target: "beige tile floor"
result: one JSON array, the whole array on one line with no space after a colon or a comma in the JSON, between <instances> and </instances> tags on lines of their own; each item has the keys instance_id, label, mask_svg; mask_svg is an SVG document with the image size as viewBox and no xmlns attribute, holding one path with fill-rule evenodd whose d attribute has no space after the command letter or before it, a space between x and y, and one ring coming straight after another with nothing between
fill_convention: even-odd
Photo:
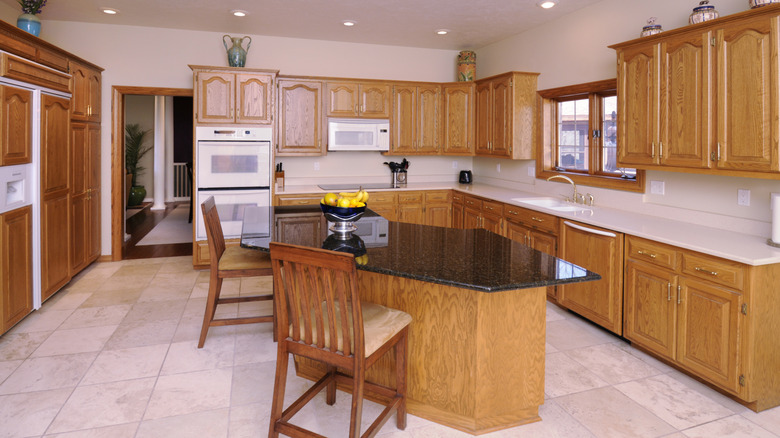
<instances>
[{"instance_id":1,"label":"beige tile floor","mask_svg":"<svg viewBox=\"0 0 780 438\"><path fill-rule=\"evenodd\" d=\"M191 259L187 257L94 264L6 335L0 336L0 437L169 437L266 437L276 352L268 324L212 328L204 349L196 349L207 289L208 273L191 270ZM780 437L780 407L757 414L679 372L668 367L570 313L548 304L547 320L546 401L539 411L544 421L482 436L489 437ZM335 407L327 407L322 396L297 416L299 424L331 437L346 436L350 398L342 392ZM468 435L410 415L406 431L398 431L391 420L380 432L380 437L464 437ZM271 286L264 278L226 281L223 288L227 294L253 293ZM287 393L291 399L303 392L309 383L290 374ZM251 312L254 308L231 306L220 311L226 314ZM367 402L366 420L378 413L377 405Z\"/></svg>"}]
</instances>

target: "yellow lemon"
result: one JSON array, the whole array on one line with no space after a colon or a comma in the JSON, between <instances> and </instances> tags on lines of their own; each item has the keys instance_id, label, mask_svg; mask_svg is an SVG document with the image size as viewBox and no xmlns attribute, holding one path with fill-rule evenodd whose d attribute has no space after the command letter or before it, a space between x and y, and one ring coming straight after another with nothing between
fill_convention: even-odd
<instances>
[{"instance_id":1,"label":"yellow lemon","mask_svg":"<svg viewBox=\"0 0 780 438\"><path fill-rule=\"evenodd\" d=\"M328 193L324 196L323 201L323 203L332 206L336 206L337 204L338 197L339 196L334 193Z\"/></svg>"},{"instance_id":2,"label":"yellow lemon","mask_svg":"<svg viewBox=\"0 0 780 438\"><path fill-rule=\"evenodd\" d=\"M341 198L338 199L337 204L338 207L349 208L350 206L350 199L341 197L343 198Z\"/></svg>"}]
</instances>

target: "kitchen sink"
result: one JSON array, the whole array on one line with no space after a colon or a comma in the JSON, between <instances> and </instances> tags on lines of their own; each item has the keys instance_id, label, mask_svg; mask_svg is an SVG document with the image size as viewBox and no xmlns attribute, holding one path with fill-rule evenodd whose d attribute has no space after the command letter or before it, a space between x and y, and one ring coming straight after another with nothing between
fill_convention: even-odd
<instances>
[{"instance_id":1,"label":"kitchen sink","mask_svg":"<svg viewBox=\"0 0 780 438\"><path fill-rule=\"evenodd\" d=\"M546 197L542 198L513 198L512 201L522 204L525 204L533 206L541 207L556 211L576 211L591 210L591 207L585 205L568 203L559 199Z\"/></svg>"}]
</instances>

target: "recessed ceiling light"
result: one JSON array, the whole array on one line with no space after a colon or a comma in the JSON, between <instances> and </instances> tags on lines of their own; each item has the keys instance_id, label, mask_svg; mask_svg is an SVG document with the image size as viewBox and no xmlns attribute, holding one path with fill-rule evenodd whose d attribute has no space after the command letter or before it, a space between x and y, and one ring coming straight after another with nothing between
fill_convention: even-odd
<instances>
[{"instance_id":1,"label":"recessed ceiling light","mask_svg":"<svg viewBox=\"0 0 780 438\"><path fill-rule=\"evenodd\" d=\"M242 10L233 10L232 9L231 14L237 17L244 17L249 14L246 11Z\"/></svg>"},{"instance_id":2,"label":"recessed ceiling light","mask_svg":"<svg viewBox=\"0 0 780 438\"><path fill-rule=\"evenodd\" d=\"M102 12L109 15L115 15L119 13L119 11L115 9L111 8L102 8Z\"/></svg>"},{"instance_id":3,"label":"recessed ceiling light","mask_svg":"<svg viewBox=\"0 0 780 438\"><path fill-rule=\"evenodd\" d=\"M449 30L445 29L438 29L437 31L436 29L436 34L439 35L445 35L449 33Z\"/></svg>"},{"instance_id":4,"label":"recessed ceiling light","mask_svg":"<svg viewBox=\"0 0 780 438\"><path fill-rule=\"evenodd\" d=\"M347 27L351 27L356 25L356 21L352 20L344 20L343 23L343 25Z\"/></svg>"},{"instance_id":5,"label":"recessed ceiling light","mask_svg":"<svg viewBox=\"0 0 780 438\"><path fill-rule=\"evenodd\" d=\"M537 5L545 9L548 9L554 7L558 2L558 0L542 0L538 2L537 1Z\"/></svg>"}]
</instances>

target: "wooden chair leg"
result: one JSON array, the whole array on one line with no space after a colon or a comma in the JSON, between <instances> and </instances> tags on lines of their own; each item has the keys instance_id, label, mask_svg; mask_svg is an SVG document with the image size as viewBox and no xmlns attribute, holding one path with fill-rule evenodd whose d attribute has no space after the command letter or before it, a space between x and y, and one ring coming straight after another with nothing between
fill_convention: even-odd
<instances>
[{"instance_id":1,"label":"wooden chair leg","mask_svg":"<svg viewBox=\"0 0 780 438\"><path fill-rule=\"evenodd\" d=\"M363 397L365 378L365 367L364 364L361 366L356 366L354 370L353 385L352 400L349 438L360 438L363 401Z\"/></svg>"},{"instance_id":2,"label":"wooden chair leg","mask_svg":"<svg viewBox=\"0 0 780 438\"><path fill-rule=\"evenodd\" d=\"M397 420L397 428L400 430L405 430L407 420L406 403L406 396L407 390L406 386L407 338L408 330L404 329L403 335L401 337L395 347L396 371L396 392L401 396L401 400L398 406L396 414Z\"/></svg>"},{"instance_id":3,"label":"wooden chair leg","mask_svg":"<svg viewBox=\"0 0 780 438\"><path fill-rule=\"evenodd\" d=\"M329 405L334 405L336 401L336 381L335 377L331 378L326 388L326 403ZM336 366L328 365L327 368L326 373L332 376L334 376L337 370Z\"/></svg>"},{"instance_id":4,"label":"wooden chair leg","mask_svg":"<svg viewBox=\"0 0 780 438\"><path fill-rule=\"evenodd\" d=\"M285 394L289 354L283 346L281 342L278 351L272 403L268 438L278 438L279 434L276 430L276 423L281 417L283 412L284 394Z\"/></svg>"},{"instance_id":5,"label":"wooden chair leg","mask_svg":"<svg viewBox=\"0 0 780 438\"><path fill-rule=\"evenodd\" d=\"M222 284L222 279L213 274L209 283L209 289L203 323L199 340L198 348L202 348L205 342L206 337L211 323L214 318Z\"/></svg>"}]
</instances>

